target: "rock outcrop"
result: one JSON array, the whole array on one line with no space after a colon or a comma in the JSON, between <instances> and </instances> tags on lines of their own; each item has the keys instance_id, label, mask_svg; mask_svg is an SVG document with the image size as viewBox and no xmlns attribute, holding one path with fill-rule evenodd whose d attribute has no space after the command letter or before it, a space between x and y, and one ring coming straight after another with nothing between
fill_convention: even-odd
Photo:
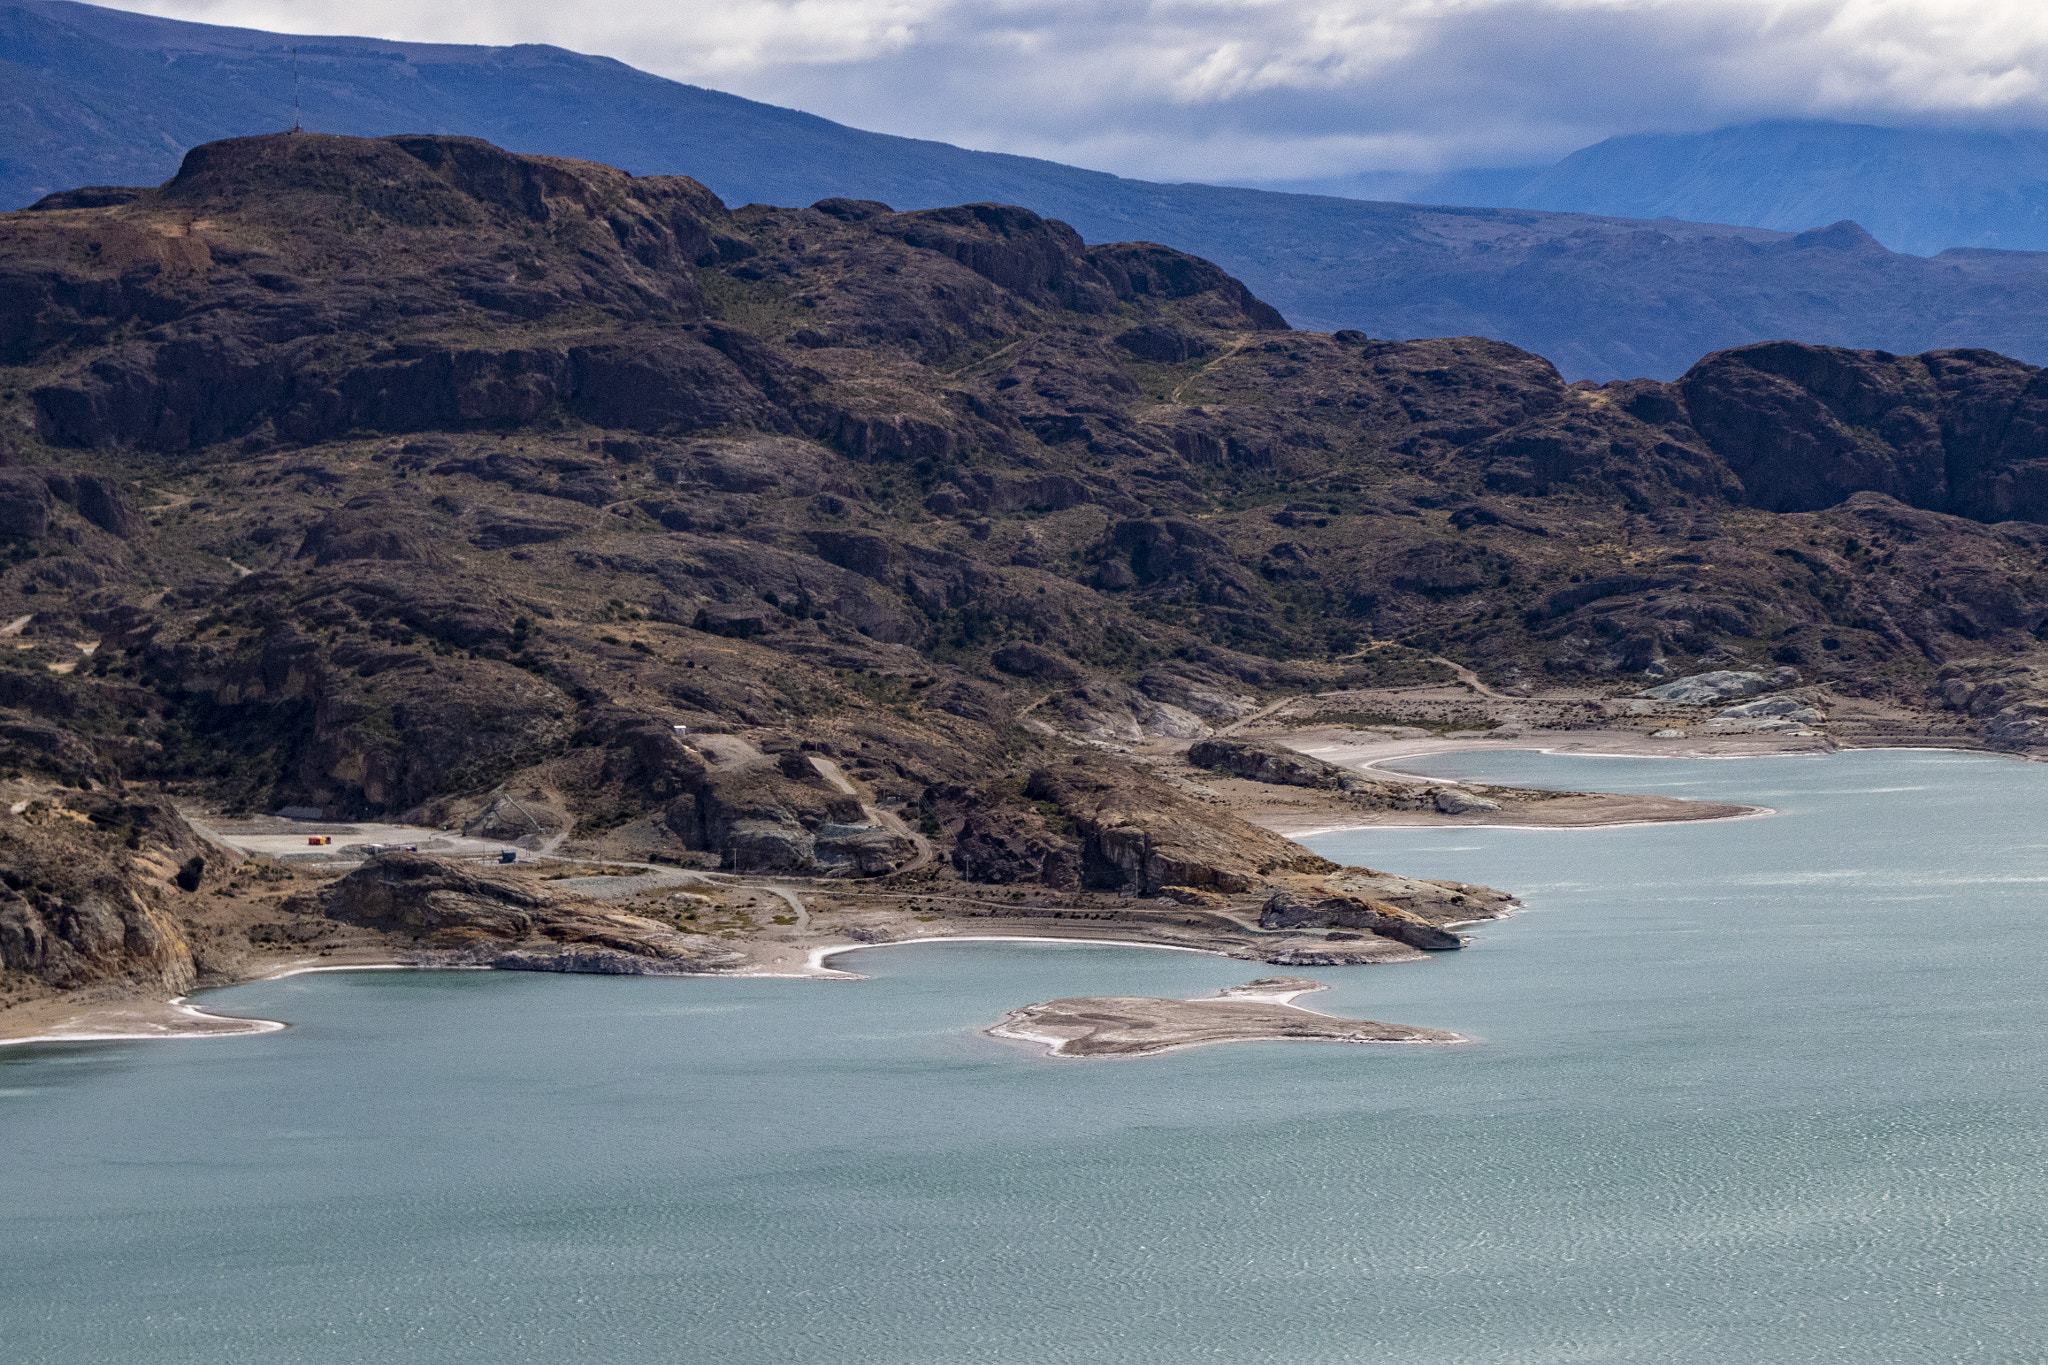
<instances>
[{"instance_id":1,"label":"rock outcrop","mask_svg":"<svg viewBox=\"0 0 2048 1365\"><path fill-rule=\"evenodd\" d=\"M2004 659L1963 660L1946 666L1936 675L1935 692L1947 705L1982 723L1979 732L1992 747L2014 750L2048 746L2048 666Z\"/></svg>"},{"instance_id":2,"label":"rock outcrop","mask_svg":"<svg viewBox=\"0 0 2048 1365\"><path fill-rule=\"evenodd\" d=\"M1350 770L1298 752L1276 743L1225 738L1201 740L1188 749L1188 761L1199 766L1264 783L1347 792L1375 792L1384 785Z\"/></svg>"},{"instance_id":3,"label":"rock outcrop","mask_svg":"<svg viewBox=\"0 0 2048 1365\"><path fill-rule=\"evenodd\" d=\"M684 934L641 916L599 910L539 888L522 878L489 875L457 860L403 852L383 853L337 882L320 897L327 918L401 937L422 948L464 951L469 960L506 969L643 974L668 974L713 971L736 962L739 955L699 936Z\"/></svg>"},{"instance_id":4,"label":"rock outcrop","mask_svg":"<svg viewBox=\"0 0 2048 1365\"><path fill-rule=\"evenodd\" d=\"M1756 729L1788 728L1821 724L1825 718L1818 709L1796 697L1778 694L1724 708L1715 714L1709 725L1721 722L1743 722Z\"/></svg>"},{"instance_id":5,"label":"rock outcrop","mask_svg":"<svg viewBox=\"0 0 2048 1365\"><path fill-rule=\"evenodd\" d=\"M1432 798L1435 809L1440 813L1448 815L1461 815L1499 811L1502 807L1502 801L1460 788L1446 787L1433 788Z\"/></svg>"},{"instance_id":6,"label":"rock outcrop","mask_svg":"<svg viewBox=\"0 0 2048 1365\"><path fill-rule=\"evenodd\" d=\"M23 810L0 813L0 967L62 989L124 983L175 994L197 979L193 953L178 914L178 901L195 893L220 859L165 802L71 791L61 798L21 802Z\"/></svg>"},{"instance_id":7,"label":"rock outcrop","mask_svg":"<svg viewBox=\"0 0 2048 1365\"><path fill-rule=\"evenodd\" d=\"M1364 867L1346 867L1324 878L1321 885L1330 895L1386 903L1439 927L1498 918L1510 912L1516 903L1512 896L1489 887L1450 881L1416 879Z\"/></svg>"},{"instance_id":8,"label":"rock outcrop","mask_svg":"<svg viewBox=\"0 0 2048 1365\"><path fill-rule=\"evenodd\" d=\"M1262 908L1259 921L1262 928L1277 929L1312 927L1364 930L1429 952L1462 949L1463 939L1416 914L1388 902L1341 895L1317 899L1291 892L1281 892L1268 899Z\"/></svg>"},{"instance_id":9,"label":"rock outcrop","mask_svg":"<svg viewBox=\"0 0 2048 1365\"><path fill-rule=\"evenodd\" d=\"M1678 705L1701 705L1734 698L1751 696L1798 682L1797 672L1789 667L1768 671L1719 670L1689 676L1641 690L1637 695Z\"/></svg>"},{"instance_id":10,"label":"rock outcrop","mask_svg":"<svg viewBox=\"0 0 2048 1365\"><path fill-rule=\"evenodd\" d=\"M1080 881L1083 886L1155 895L1168 886L1241 894L1258 890L1268 876L1278 872L1316 873L1336 866L1300 846L1221 811L1191 801L1160 782L1128 767L1078 759L1032 772L1024 795L1052 805L1071 823L1080 841Z\"/></svg>"}]
</instances>

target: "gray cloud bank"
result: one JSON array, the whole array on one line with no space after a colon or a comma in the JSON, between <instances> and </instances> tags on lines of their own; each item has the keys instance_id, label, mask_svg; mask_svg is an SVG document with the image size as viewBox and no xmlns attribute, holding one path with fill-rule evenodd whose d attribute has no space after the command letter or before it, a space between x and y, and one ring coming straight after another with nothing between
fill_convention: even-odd
<instances>
[{"instance_id":1,"label":"gray cloud bank","mask_svg":"<svg viewBox=\"0 0 2048 1365\"><path fill-rule=\"evenodd\" d=\"M384 0L137 0L119 7L170 17L291 32L365 34L403 40L504 44L538 41L614 57L647 70L881 131L1042 157L1154 180L1326 181L1370 171L1538 164L1615 133L1703 129L1757 118L1786 116L1996 127L2048 127L2048 10L2007 0L1241 0L748 0L585 9L531 0L477 0L458 8Z\"/></svg>"}]
</instances>

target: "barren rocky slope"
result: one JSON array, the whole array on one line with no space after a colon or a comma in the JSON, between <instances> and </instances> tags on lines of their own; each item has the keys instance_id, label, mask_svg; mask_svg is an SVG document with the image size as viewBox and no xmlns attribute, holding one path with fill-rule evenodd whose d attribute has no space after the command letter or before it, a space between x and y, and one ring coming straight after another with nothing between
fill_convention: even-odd
<instances>
[{"instance_id":1,"label":"barren rocky slope","mask_svg":"<svg viewBox=\"0 0 2048 1365\"><path fill-rule=\"evenodd\" d=\"M1401 343L1297 332L1217 267L1156 244L1087 247L1063 225L995 204L901 214L873 202L729 210L698 185L435 137L362 140L294 135L207 145L161 190L77 191L0 219L0 628L0 771L42 791L160 793L222 807L468 824L488 837L565 836L611 854L852 877L908 872L988 884L1263 898L1329 866L1110 752L1118 743L1201 739L1294 692L1443 678L1442 653L1496 689L1626 691L1717 666L1791 667L1808 686L1970 714L1987 741L2022 748L2040 738L2038 631L2048 619L2048 441L2039 371L1985 351L1904 357L1775 343L1708 357L1676 384L1566 385L1543 359L1476 337Z\"/></svg>"}]
</instances>

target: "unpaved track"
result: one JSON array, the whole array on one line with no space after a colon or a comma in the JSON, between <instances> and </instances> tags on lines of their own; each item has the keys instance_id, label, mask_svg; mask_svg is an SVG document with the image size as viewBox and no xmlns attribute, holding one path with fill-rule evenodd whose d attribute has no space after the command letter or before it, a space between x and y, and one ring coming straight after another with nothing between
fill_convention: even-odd
<instances>
[{"instance_id":1,"label":"unpaved track","mask_svg":"<svg viewBox=\"0 0 2048 1365\"><path fill-rule=\"evenodd\" d=\"M1227 725L1218 728L1215 732L1219 736L1233 733L1244 727L1274 714L1291 703L1303 699L1298 696L1289 696Z\"/></svg>"},{"instance_id":2,"label":"unpaved track","mask_svg":"<svg viewBox=\"0 0 2048 1365\"><path fill-rule=\"evenodd\" d=\"M1511 702L1523 699L1508 696L1485 685L1471 669L1439 655L1430 657L1432 661L1439 663L1452 670L1459 681L1464 683L1480 695L1490 699Z\"/></svg>"},{"instance_id":3,"label":"unpaved track","mask_svg":"<svg viewBox=\"0 0 2048 1365\"><path fill-rule=\"evenodd\" d=\"M1187 377L1172 391L1169 402L1175 404L1180 404L1185 390L1212 370L1234 356L1248 344L1249 338L1239 335L1224 352L1205 364L1193 374Z\"/></svg>"}]
</instances>

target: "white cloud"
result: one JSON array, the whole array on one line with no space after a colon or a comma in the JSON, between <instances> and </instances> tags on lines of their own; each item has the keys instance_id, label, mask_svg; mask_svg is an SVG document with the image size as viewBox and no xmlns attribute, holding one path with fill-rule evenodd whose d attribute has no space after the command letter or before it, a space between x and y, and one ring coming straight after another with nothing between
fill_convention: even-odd
<instances>
[{"instance_id":1,"label":"white cloud","mask_svg":"<svg viewBox=\"0 0 2048 1365\"><path fill-rule=\"evenodd\" d=\"M823 114L858 126L1058 159L1151 178L1268 179L1336 175L1369 168L1418 168L1543 161L1615 132L1697 129L1772 115L2048 125L2048 6L2016 0L746 0L583 9L533 0L475 0L458 8L372 0L136 0L125 7L169 17L299 32L362 33L423 42L543 42L612 56L665 75Z\"/></svg>"}]
</instances>

